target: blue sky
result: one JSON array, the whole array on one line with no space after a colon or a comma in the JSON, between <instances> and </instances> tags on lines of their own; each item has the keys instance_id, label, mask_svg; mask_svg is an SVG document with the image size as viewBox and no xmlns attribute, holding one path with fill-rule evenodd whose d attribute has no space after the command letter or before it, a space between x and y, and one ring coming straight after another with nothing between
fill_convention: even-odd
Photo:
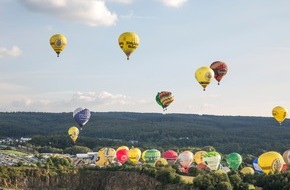
<instances>
[{"instance_id":1,"label":"blue sky","mask_svg":"<svg viewBox=\"0 0 290 190\"><path fill-rule=\"evenodd\" d=\"M154 101L158 91L171 91L176 99L168 108L167 113L180 113L255 116L271 117L272 108L278 105L290 109L290 90L289 86L290 60L290 1L258 0L238 0L230 2L226 0L213 1L177 0L30 0L0 0L0 111L20 111L71 112L78 107L84 107L96 112L119 111L162 113L162 108ZM230 69L219 85L214 80L204 92L194 77L195 70L202 66L209 66L213 61L225 61ZM132 55L128 62L117 41L120 34L127 31L132 31L138 34L141 42L138 48ZM68 44L58 59L50 46L49 39L55 32L67 36Z\"/></svg>"}]
</instances>

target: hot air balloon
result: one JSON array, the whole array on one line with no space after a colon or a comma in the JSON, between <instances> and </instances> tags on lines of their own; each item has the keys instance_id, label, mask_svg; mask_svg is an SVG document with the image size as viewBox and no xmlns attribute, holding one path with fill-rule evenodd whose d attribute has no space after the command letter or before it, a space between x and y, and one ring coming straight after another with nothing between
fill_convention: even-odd
<instances>
[{"instance_id":1,"label":"hot air balloon","mask_svg":"<svg viewBox=\"0 0 290 190\"><path fill-rule=\"evenodd\" d=\"M105 166L109 164L109 162L107 158L105 156L105 152L107 148L101 148L98 152L98 157L96 161L96 165L101 166Z\"/></svg>"},{"instance_id":2,"label":"hot air balloon","mask_svg":"<svg viewBox=\"0 0 290 190\"><path fill-rule=\"evenodd\" d=\"M248 174L253 175L255 172L253 168L251 167L245 167L241 169L241 173L245 174L244 175Z\"/></svg>"},{"instance_id":3,"label":"hot air balloon","mask_svg":"<svg viewBox=\"0 0 290 190\"><path fill-rule=\"evenodd\" d=\"M78 137L79 133L79 129L77 127L73 126L69 128L68 133L70 137L73 141L75 143Z\"/></svg>"},{"instance_id":4,"label":"hot air balloon","mask_svg":"<svg viewBox=\"0 0 290 190\"><path fill-rule=\"evenodd\" d=\"M128 152L130 152L126 149L120 149L116 151L116 157L118 161L122 164L126 162L128 159Z\"/></svg>"},{"instance_id":5,"label":"hot air balloon","mask_svg":"<svg viewBox=\"0 0 290 190\"><path fill-rule=\"evenodd\" d=\"M282 169L284 163L285 163L282 156L277 152L273 151L269 151L262 154L258 157L258 163L260 167L264 173L269 174L270 172L274 173L276 172L280 172Z\"/></svg>"},{"instance_id":6,"label":"hot air balloon","mask_svg":"<svg viewBox=\"0 0 290 190\"><path fill-rule=\"evenodd\" d=\"M166 159L161 157L162 158L158 158L155 163L155 167L168 165L168 163Z\"/></svg>"},{"instance_id":7,"label":"hot air balloon","mask_svg":"<svg viewBox=\"0 0 290 190\"><path fill-rule=\"evenodd\" d=\"M174 97L172 93L167 91L160 91L162 92L158 92L155 99L156 99L156 101L163 109L163 111L167 110L167 107L174 101Z\"/></svg>"},{"instance_id":8,"label":"hot air balloon","mask_svg":"<svg viewBox=\"0 0 290 190\"><path fill-rule=\"evenodd\" d=\"M119 45L122 50L126 55L127 56L127 60L129 60L130 55L136 50L139 45L139 38L137 34L133 32L124 32L119 36L118 41Z\"/></svg>"},{"instance_id":9,"label":"hot air balloon","mask_svg":"<svg viewBox=\"0 0 290 190\"><path fill-rule=\"evenodd\" d=\"M106 158L104 160L108 161L107 162L107 164L112 163L114 160L116 156L116 152L113 148L103 147L105 148L101 148L98 152L98 156Z\"/></svg>"},{"instance_id":10,"label":"hot air balloon","mask_svg":"<svg viewBox=\"0 0 290 190\"><path fill-rule=\"evenodd\" d=\"M208 153L204 155L204 160L206 164L210 169L211 170L217 170L221 160L221 157L219 153L215 151L210 151L212 152L206 152Z\"/></svg>"},{"instance_id":11,"label":"hot air balloon","mask_svg":"<svg viewBox=\"0 0 290 190\"><path fill-rule=\"evenodd\" d=\"M258 164L258 158L255 158L253 161L253 167L255 171L256 172L260 174L263 174L264 173Z\"/></svg>"},{"instance_id":12,"label":"hot air balloon","mask_svg":"<svg viewBox=\"0 0 290 190\"><path fill-rule=\"evenodd\" d=\"M235 170L239 167L242 162L242 158L240 154L236 153L231 153L226 156L226 161L229 167L233 169L234 170Z\"/></svg>"},{"instance_id":13,"label":"hot air balloon","mask_svg":"<svg viewBox=\"0 0 290 190\"><path fill-rule=\"evenodd\" d=\"M130 149L126 146L121 146L119 147L118 147L116 151L121 150L119 149L124 149L128 150Z\"/></svg>"},{"instance_id":14,"label":"hot air balloon","mask_svg":"<svg viewBox=\"0 0 290 190\"><path fill-rule=\"evenodd\" d=\"M195 77L196 79L203 88L204 92L205 90L205 89L210 83L213 80L214 76L214 71L209 67L201 67L197 69L195 73Z\"/></svg>"},{"instance_id":15,"label":"hot air balloon","mask_svg":"<svg viewBox=\"0 0 290 190\"><path fill-rule=\"evenodd\" d=\"M137 164L141 156L141 150L139 148L135 148L133 147L129 149L128 153L129 159L133 164Z\"/></svg>"},{"instance_id":16,"label":"hot air balloon","mask_svg":"<svg viewBox=\"0 0 290 190\"><path fill-rule=\"evenodd\" d=\"M162 153L162 158L166 159L168 163L169 164L171 165L175 163L178 157L178 156L177 152L176 152L172 150L168 150Z\"/></svg>"},{"instance_id":17,"label":"hot air balloon","mask_svg":"<svg viewBox=\"0 0 290 190\"><path fill-rule=\"evenodd\" d=\"M205 164L204 159L203 159L205 154L208 152L205 151L199 151L195 153L194 156L194 160L197 165L203 163L201 164Z\"/></svg>"},{"instance_id":18,"label":"hot air balloon","mask_svg":"<svg viewBox=\"0 0 290 190\"><path fill-rule=\"evenodd\" d=\"M80 107L81 108L77 108L73 113L73 117L78 124L81 128L82 130L82 128L89 120L91 115L90 111L86 108L85 109Z\"/></svg>"},{"instance_id":19,"label":"hot air balloon","mask_svg":"<svg viewBox=\"0 0 290 190\"><path fill-rule=\"evenodd\" d=\"M281 125L283 121L284 121L288 114L288 113L287 109L281 106L277 106L273 108L272 113L273 116L279 123Z\"/></svg>"},{"instance_id":20,"label":"hot air balloon","mask_svg":"<svg viewBox=\"0 0 290 190\"><path fill-rule=\"evenodd\" d=\"M289 165L290 165L290 149L288 150L286 150L283 154L283 158L286 164Z\"/></svg>"},{"instance_id":21,"label":"hot air balloon","mask_svg":"<svg viewBox=\"0 0 290 190\"><path fill-rule=\"evenodd\" d=\"M193 161L194 160L194 156L192 152L190 151L184 150L186 151L181 152L178 156L178 161L180 165L184 168L184 172L188 172L189 167Z\"/></svg>"},{"instance_id":22,"label":"hot air balloon","mask_svg":"<svg viewBox=\"0 0 290 190\"><path fill-rule=\"evenodd\" d=\"M226 75L228 70L227 66L224 62L218 61L213 62L210 66L210 67L214 72L214 78L218 81L218 85L219 85L222 78Z\"/></svg>"},{"instance_id":23,"label":"hot air balloon","mask_svg":"<svg viewBox=\"0 0 290 190\"><path fill-rule=\"evenodd\" d=\"M63 51L67 44L67 40L65 36L61 34L56 34L52 36L51 36L50 40L50 44L53 49L57 54L57 57L59 57L59 54Z\"/></svg>"},{"instance_id":24,"label":"hot air balloon","mask_svg":"<svg viewBox=\"0 0 290 190\"><path fill-rule=\"evenodd\" d=\"M143 159L145 160L146 164L153 166L155 166L155 162L161 157L161 154L159 150L155 149L151 149L144 151L144 155L142 154Z\"/></svg>"}]
</instances>

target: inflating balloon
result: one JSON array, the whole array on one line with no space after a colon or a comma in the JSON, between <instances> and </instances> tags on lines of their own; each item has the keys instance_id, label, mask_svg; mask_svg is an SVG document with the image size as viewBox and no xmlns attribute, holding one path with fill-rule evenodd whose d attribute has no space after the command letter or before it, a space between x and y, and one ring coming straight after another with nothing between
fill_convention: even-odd
<instances>
[{"instance_id":1,"label":"inflating balloon","mask_svg":"<svg viewBox=\"0 0 290 190\"><path fill-rule=\"evenodd\" d=\"M53 49L57 54L57 57L59 57L59 54L63 51L67 44L67 40L65 36L61 34L57 34L53 35L50 39L50 44Z\"/></svg>"},{"instance_id":2,"label":"inflating balloon","mask_svg":"<svg viewBox=\"0 0 290 190\"><path fill-rule=\"evenodd\" d=\"M129 149L128 153L129 159L133 164L137 164L141 156L141 150L139 148L135 148L133 147Z\"/></svg>"},{"instance_id":3,"label":"inflating balloon","mask_svg":"<svg viewBox=\"0 0 290 190\"><path fill-rule=\"evenodd\" d=\"M214 77L218 82L219 85L220 83L220 82L222 79L227 73L228 69L227 65L223 62L219 61L217 61L213 62L210 66L210 67L214 72Z\"/></svg>"},{"instance_id":4,"label":"inflating balloon","mask_svg":"<svg viewBox=\"0 0 290 190\"><path fill-rule=\"evenodd\" d=\"M186 150L186 151L181 152L178 157L178 161L181 166L186 170L183 171L188 172L189 167L193 161L194 160L194 156L192 152Z\"/></svg>"},{"instance_id":5,"label":"inflating balloon","mask_svg":"<svg viewBox=\"0 0 290 190\"><path fill-rule=\"evenodd\" d=\"M199 151L195 153L194 156L194 160L197 165L201 163L204 164L205 164L204 159L204 155L208 152L204 151Z\"/></svg>"},{"instance_id":6,"label":"inflating balloon","mask_svg":"<svg viewBox=\"0 0 290 190\"><path fill-rule=\"evenodd\" d=\"M261 154L258 158L258 163L260 167L264 173L269 174L270 172L274 173L276 172L280 172L282 169L284 163L285 163L282 156L277 152L273 151L272 151Z\"/></svg>"},{"instance_id":7,"label":"inflating balloon","mask_svg":"<svg viewBox=\"0 0 290 190\"><path fill-rule=\"evenodd\" d=\"M244 175L248 174L253 175L255 172L253 168L251 167L245 167L241 169L241 173L245 174Z\"/></svg>"},{"instance_id":8,"label":"inflating balloon","mask_svg":"<svg viewBox=\"0 0 290 190\"><path fill-rule=\"evenodd\" d=\"M161 157L161 154L159 150L155 149L151 149L144 151L144 156L142 153L142 157L144 157L143 159L145 160L146 164L153 166L155 166L155 162Z\"/></svg>"},{"instance_id":9,"label":"inflating balloon","mask_svg":"<svg viewBox=\"0 0 290 190\"><path fill-rule=\"evenodd\" d=\"M119 45L122 50L126 55L127 56L127 60L129 60L130 55L136 50L139 45L139 38L137 34L133 32L124 32L119 36L118 41Z\"/></svg>"},{"instance_id":10,"label":"inflating balloon","mask_svg":"<svg viewBox=\"0 0 290 190\"><path fill-rule=\"evenodd\" d=\"M264 173L258 164L258 158L255 158L253 161L253 167L256 173L263 174Z\"/></svg>"},{"instance_id":11,"label":"inflating balloon","mask_svg":"<svg viewBox=\"0 0 290 190\"><path fill-rule=\"evenodd\" d=\"M121 150L119 149L124 149L128 150L130 149L126 146L121 146L119 147L118 147L116 151Z\"/></svg>"},{"instance_id":12,"label":"inflating balloon","mask_svg":"<svg viewBox=\"0 0 290 190\"><path fill-rule=\"evenodd\" d=\"M277 106L273 108L272 113L273 116L279 123L281 125L283 121L284 121L288 114L288 113L287 109L281 106Z\"/></svg>"},{"instance_id":13,"label":"inflating balloon","mask_svg":"<svg viewBox=\"0 0 290 190\"><path fill-rule=\"evenodd\" d=\"M175 163L178 157L178 153L172 150L168 150L162 153L162 158L166 159L168 163L169 164L171 165Z\"/></svg>"},{"instance_id":14,"label":"inflating balloon","mask_svg":"<svg viewBox=\"0 0 290 190\"><path fill-rule=\"evenodd\" d=\"M73 141L75 143L78 137L79 133L79 129L77 127L73 126L69 128L68 133L70 137Z\"/></svg>"},{"instance_id":15,"label":"inflating balloon","mask_svg":"<svg viewBox=\"0 0 290 190\"><path fill-rule=\"evenodd\" d=\"M85 109L80 107L81 108L77 108L73 113L73 117L78 124L81 128L82 130L82 128L89 120L91 115L90 111L86 108Z\"/></svg>"},{"instance_id":16,"label":"inflating balloon","mask_svg":"<svg viewBox=\"0 0 290 190\"><path fill-rule=\"evenodd\" d=\"M158 158L155 163L155 167L168 165L168 163L166 159L164 158Z\"/></svg>"},{"instance_id":17,"label":"inflating balloon","mask_svg":"<svg viewBox=\"0 0 290 190\"><path fill-rule=\"evenodd\" d=\"M172 93L167 91L160 91L162 92L158 92L155 99L156 99L156 101L163 109L163 111L167 110L167 107L174 101L174 97Z\"/></svg>"},{"instance_id":18,"label":"inflating balloon","mask_svg":"<svg viewBox=\"0 0 290 190\"><path fill-rule=\"evenodd\" d=\"M219 166L221 159L221 157L219 153L215 151L210 151L212 152L206 152L208 153L204 155L204 160L206 164L210 169L211 170L217 170Z\"/></svg>"},{"instance_id":19,"label":"inflating balloon","mask_svg":"<svg viewBox=\"0 0 290 190\"><path fill-rule=\"evenodd\" d=\"M120 149L116 151L116 157L118 161L122 164L126 162L128 159L128 152L130 152L126 149Z\"/></svg>"},{"instance_id":20,"label":"inflating balloon","mask_svg":"<svg viewBox=\"0 0 290 190\"><path fill-rule=\"evenodd\" d=\"M286 150L283 154L283 158L286 164L289 165L290 165L290 150Z\"/></svg>"},{"instance_id":21,"label":"inflating balloon","mask_svg":"<svg viewBox=\"0 0 290 190\"><path fill-rule=\"evenodd\" d=\"M213 80L214 76L214 72L211 68L207 67L201 67L197 69L195 73L195 77L196 79L203 88L204 92L205 90L205 89L210 83Z\"/></svg>"},{"instance_id":22,"label":"inflating balloon","mask_svg":"<svg viewBox=\"0 0 290 190\"><path fill-rule=\"evenodd\" d=\"M240 154L236 153L231 153L226 156L226 161L229 167L233 169L234 170L235 170L239 167L242 162L242 158Z\"/></svg>"}]
</instances>

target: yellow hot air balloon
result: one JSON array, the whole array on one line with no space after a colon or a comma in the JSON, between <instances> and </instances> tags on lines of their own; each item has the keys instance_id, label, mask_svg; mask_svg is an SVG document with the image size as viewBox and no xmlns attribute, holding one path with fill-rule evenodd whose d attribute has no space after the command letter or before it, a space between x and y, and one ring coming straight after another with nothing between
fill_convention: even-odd
<instances>
[{"instance_id":1,"label":"yellow hot air balloon","mask_svg":"<svg viewBox=\"0 0 290 190\"><path fill-rule=\"evenodd\" d=\"M67 40L65 36L61 34L57 34L53 35L50 39L50 44L53 49L57 54L57 57L59 57L59 54L63 51L67 44Z\"/></svg>"},{"instance_id":2,"label":"yellow hot air balloon","mask_svg":"<svg viewBox=\"0 0 290 190\"><path fill-rule=\"evenodd\" d=\"M241 169L241 173L245 174L243 175L249 174L254 175L255 172L253 168L251 167L245 167Z\"/></svg>"},{"instance_id":3,"label":"yellow hot air balloon","mask_svg":"<svg viewBox=\"0 0 290 190\"><path fill-rule=\"evenodd\" d=\"M126 55L127 56L127 60L129 60L130 55L136 50L139 45L139 38L137 34L133 32L124 32L119 36L118 41L119 45L122 50Z\"/></svg>"},{"instance_id":4,"label":"yellow hot air balloon","mask_svg":"<svg viewBox=\"0 0 290 190\"><path fill-rule=\"evenodd\" d=\"M281 106L277 106L273 108L272 113L273 116L279 123L281 125L283 121L284 121L288 114L288 113L287 109Z\"/></svg>"},{"instance_id":5,"label":"yellow hot air balloon","mask_svg":"<svg viewBox=\"0 0 290 190\"><path fill-rule=\"evenodd\" d=\"M137 164L141 156L141 150L138 148L131 147L133 148L129 149L128 154L129 159L133 164Z\"/></svg>"},{"instance_id":6,"label":"yellow hot air balloon","mask_svg":"<svg viewBox=\"0 0 290 190\"><path fill-rule=\"evenodd\" d=\"M195 77L196 79L203 88L204 92L205 90L205 89L210 83L214 78L214 71L209 67L201 67L197 69L195 73Z\"/></svg>"},{"instance_id":7,"label":"yellow hot air balloon","mask_svg":"<svg viewBox=\"0 0 290 190\"><path fill-rule=\"evenodd\" d=\"M195 161L197 165L203 163L201 164L205 164L204 160L203 159L205 154L206 156L207 152L205 151L199 151L195 153L194 156L194 161Z\"/></svg>"},{"instance_id":8,"label":"yellow hot air balloon","mask_svg":"<svg viewBox=\"0 0 290 190\"><path fill-rule=\"evenodd\" d=\"M79 133L79 129L77 127L73 126L69 128L68 133L70 137L73 141L75 143L78 137Z\"/></svg>"},{"instance_id":9,"label":"yellow hot air balloon","mask_svg":"<svg viewBox=\"0 0 290 190\"><path fill-rule=\"evenodd\" d=\"M280 172L282 169L284 163L285 163L282 156L278 152L272 151L261 154L258 158L258 164L264 173L269 174L270 172L274 173L276 172Z\"/></svg>"}]
</instances>

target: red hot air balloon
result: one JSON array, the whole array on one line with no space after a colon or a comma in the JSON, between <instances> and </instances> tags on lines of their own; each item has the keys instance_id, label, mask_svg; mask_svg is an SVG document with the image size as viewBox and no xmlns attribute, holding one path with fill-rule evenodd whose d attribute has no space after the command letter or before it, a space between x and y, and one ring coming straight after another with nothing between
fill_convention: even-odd
<instances>
[{"instance_id":1,"label":"red hot air balloon","mask_svg":"<svg viewBox=\"0 0 290 190\"><path fill-rule=\"evenodd\" d=\"M176 161L178 157L178 153L172 150L168 150L162 153L162 158L165 158L167 160L168 164L174 164Z\"/></svg>"},{"instance_id":2,"label":"red hot air balloon","mask_svg":"<svg viewBox=\"0 0 290 190\"><path fill-rule=\"evenodd\" d=\"M128 159L128 150L126 149L119 149L116 153L117 160L122 164L126 162Z\"/></svg>"},{"instance_id":3,"label":"red hot air balloon","mask_svg":"<svg viewBox=\"0 0 290 190\"><path fill-rule=\"evenodd\" d=\"M218 81L218 84L220 84L220 82L225 75L227 74L228 68L226 64L227 63L225 63L221 61L217 61L213 62L210 66L210 67L214 72L214 76L215 74L214 78Z\"/></svg>"}]
</instances>

